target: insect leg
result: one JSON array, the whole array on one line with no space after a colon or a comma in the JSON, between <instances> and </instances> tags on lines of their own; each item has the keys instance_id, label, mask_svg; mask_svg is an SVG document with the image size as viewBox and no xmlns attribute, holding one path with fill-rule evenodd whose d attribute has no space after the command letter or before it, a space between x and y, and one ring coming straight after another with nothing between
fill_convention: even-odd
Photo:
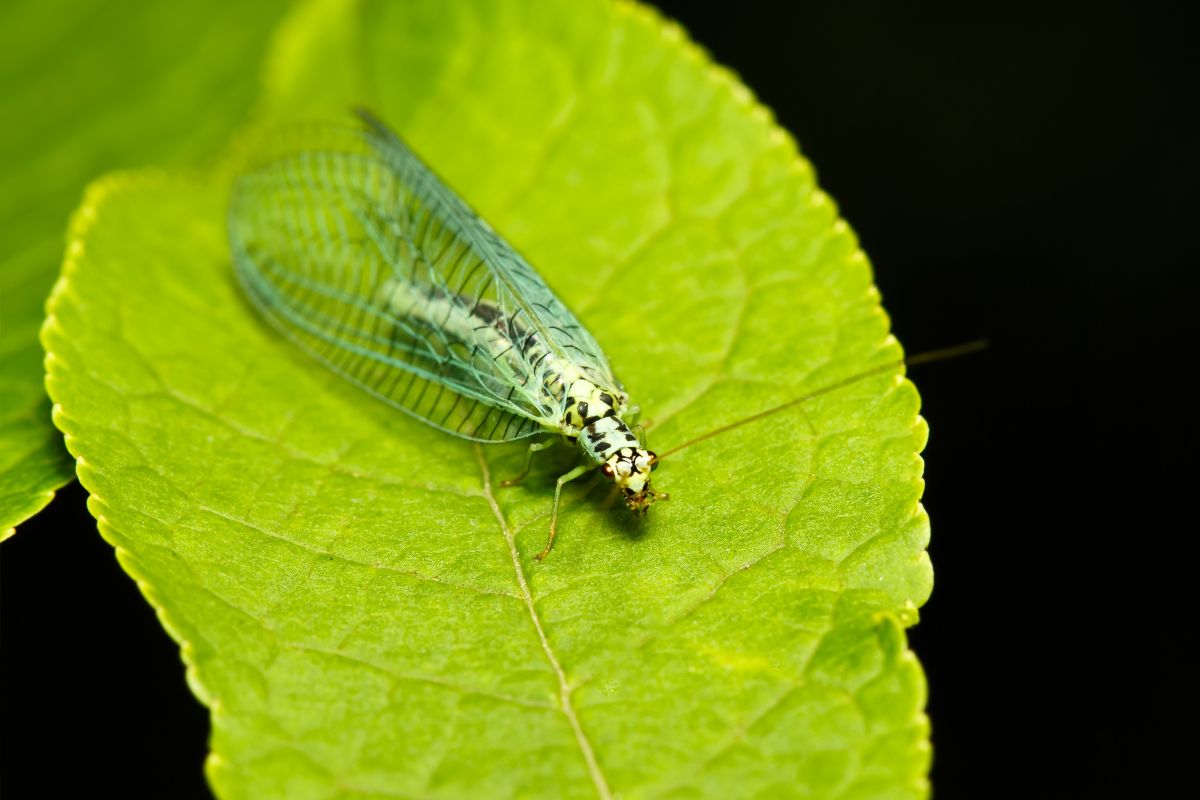
<instances>
[{"instance_id":1,"label":"insect leg","mask_svg":"<svg viewBox=\"0 0 1200 800\"><path fill-rule=\"evenodd\" d=\"M653 423L651 420L644 422L640 422L632 426L630 430L637 438L640 446L644 449L649 449L647 432Z\"/></svg>"},{"instance_id":2,"label":"insect leg","mask_svg":"<svg viewBox=\"0 0 1200 800\"><path fill-rule=\"evenodd\" d=\"M552 547L556 534L560 496L563 485L581 476L595 467L595 464L584 464L579 466L557 479L552 511L549 538L545 548L534 557L540 561L546 557Z\"/></svg>"},{"instance_id":3,"label":"insect leg","mask_svg":"<svg viewBox=\"0 0 1200 800\"><path fill-rule=\"evenodd\" d=\"M555 443L555 439L547 439L541 442L535 442L530 445L527 451L525 465L520 473L512 478L501 481L501 487L506 488L520 484L527 476L531 470L534 454L550 447Z\"/></svg>"}]
</instances>

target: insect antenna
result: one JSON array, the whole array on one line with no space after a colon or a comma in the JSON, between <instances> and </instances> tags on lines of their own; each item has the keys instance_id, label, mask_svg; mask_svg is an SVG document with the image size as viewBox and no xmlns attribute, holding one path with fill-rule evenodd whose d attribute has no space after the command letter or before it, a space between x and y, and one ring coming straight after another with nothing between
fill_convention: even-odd
<instances>
[{"instance_id":1,"label":"insect antenna","mask_svg":"<svg viewBox=\"0 0 1200 800\"><path fill-rule=\"evenodd\" d=\"M988 346L988 341L981 339L950 347L923 352L899 360L888 362L855 374L798 397L717 428L658 454L657 461L713 437L780 412L802 403L853 384L866 378L893 370L901 366L909 367L961 357L981 351Z\"/></svg>"}]
</instances>

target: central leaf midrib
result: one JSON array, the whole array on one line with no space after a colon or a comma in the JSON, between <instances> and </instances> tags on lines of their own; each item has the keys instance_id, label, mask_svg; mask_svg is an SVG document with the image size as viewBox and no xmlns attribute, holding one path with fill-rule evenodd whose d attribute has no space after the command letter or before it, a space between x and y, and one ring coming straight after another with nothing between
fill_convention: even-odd
<instances>
[{"instance_id":1,"label":"central leaf midrib","mask_svg":"<svg viewBox=\"0 0 1200 800\"><path fill-rule=\"evenodd\" d=\"M604 800L611 800L612 796L606 779L597 761L591 744L582 728L571 702L571 688L564 672L546 636L528 587L513 533L496 501L492 488L490 470L480 444L475 442L473 448L482 473L482 487L484 496L495 518L508 545L521 595L542 646L543 651L558 680L560 691L559 709L566 717L571 726L581 753L599 796Z\"/></svg>"}]
</instances>

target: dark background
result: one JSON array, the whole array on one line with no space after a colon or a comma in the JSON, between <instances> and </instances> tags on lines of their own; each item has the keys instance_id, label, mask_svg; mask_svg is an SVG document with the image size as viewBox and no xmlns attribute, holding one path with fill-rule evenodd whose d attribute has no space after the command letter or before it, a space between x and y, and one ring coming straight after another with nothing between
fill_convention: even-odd
<instances>
[{"instance_id":1,"label":"dark background","mask_svg":"<svg viewBox=\"0 0 1200 800\"><path fill-rule=\"evenodd\" d=\"M910 640L928 675L935 756L932 778L937 796L1164 796L1186 777L1195 742L1197 672L1181 652L1196 633L1187 606L1194 568L1185 553L1198 527L1194 519L1173 520L1171 508L1191 505L1182 479L1196 449L1192 407L1167 399L1182 390L1190 363L1171 353L1182 341L1195 286L1194 191L1198 176L1196 48L1184 19L1164 11L1065 3L1022 10L1000 1L935 7L894 4L662 1L656 3L741 77L793 132L870 256L896 333L911 353L985 336L993 343L986 354L914 371L932 433L926 455L936 585ZM134 797L202 797L208 716L185 688L178 653L83 511L84 494L76 484L2 548L4 770L11 784L35 777L46 794L68 773ZM55 773L29 758L34 752L57 754ZM31 735L50 720L54 736Z\"/></svg>"}]
</instances>

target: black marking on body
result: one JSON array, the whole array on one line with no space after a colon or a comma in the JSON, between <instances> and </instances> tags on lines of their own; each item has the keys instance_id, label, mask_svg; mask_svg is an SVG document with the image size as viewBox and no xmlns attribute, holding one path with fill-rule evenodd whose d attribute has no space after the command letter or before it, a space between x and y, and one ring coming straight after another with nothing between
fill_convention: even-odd
<instances>
[{"instance_id":1,"label":"black marking on body","mask_svg":"<svg viewBox=\"0 0 1200 800\"><path fill-rule=\"evenodd\" d=\"M499 308L493 304L481 301L474 306L470 314L483 321L489 327L495 327L496 320L502 315Z\"/></svg>"},{"instance_id":2,"label":"black marking on body","mask_svg":"<svg viewBox=\"0 0 1200 800\"><path fill-rule=\"evenodd\" d=\"M480 266L476 264L468 270L462 270L463 260L457 258L455 270L458 293L438 286L417 287L409 313L402 315L420 320L421 297L449 305L441 327L446 328L455 308L467 317L468 325L474 332L473 341L449 341L446 346L467 351L465 361L487 358L497 361L508 359L520 361L526 374L521 386L527 386L531 377L538 376L537 386L541 408L565 402L560 420L563 427L585 429L602 419L616 416L618 399L613 391L601 390L591 397L592 403L567 394L568 384L558 360L561 356L546 343L541 331L528 321L530 309L519 307L509 315L495 299L486 299L482 296L493 283L494 276L489 275L476 290L472 290L473 299L460 292L478 279ZM498 411L496 416L489 411L475 425L476 433L503 431L504 436L537 423L524 419L505 418L509 412ZM461 394L442 415L443 426L458 412L467 414L452 427L460 433L467 421L475 416L480 400L460 402ZM404 398L416 394L419 404L432 394L425 385L418 387L414 379L407 385L395 385L389 395L402 391ZM569 340L572 336L570 329L582 329L578 324L568 323L564 326L546 325ZM560 346L588 354L571 341L561 341ZM427 227L431 222L427 216L420 222ZM627 433L626 429L613 431L617 436ZM446 255L453 257L462 255L447 251ZM590 373L585 370L584 379L592 379ZM547 310L543 304L534 304L538 309ZM565 438L576 443L577 435ZM510 390L507 399L511 400L515 391Z\"/></svg>"}]
</instances>

